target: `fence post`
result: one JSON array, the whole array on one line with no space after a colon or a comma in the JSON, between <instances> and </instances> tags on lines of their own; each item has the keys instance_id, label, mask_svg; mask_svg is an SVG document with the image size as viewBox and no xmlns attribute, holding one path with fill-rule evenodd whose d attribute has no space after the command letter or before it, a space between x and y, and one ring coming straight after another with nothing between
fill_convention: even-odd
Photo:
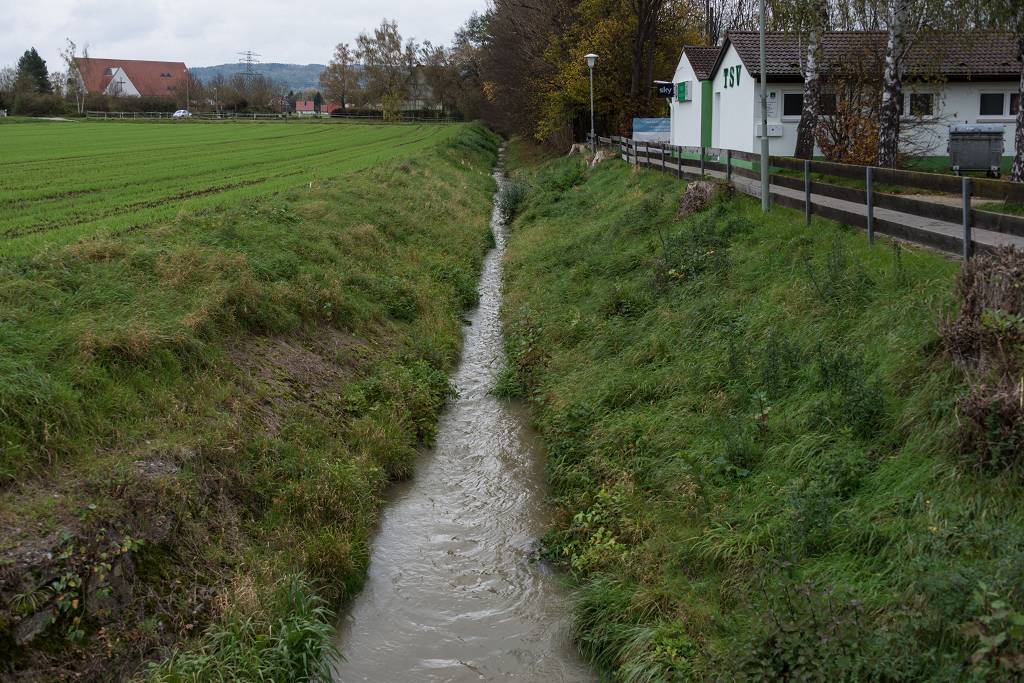
<instances>
[{"instance_id":1,"label":"fence post","mask_svg":"<svg viewBox=\"0 0 1024 683\"><path fill-rule=\"evenodd\" d=\"M700 150L700 173L702 180L705 175L705 147L701 145Z\"/></svg>"},{"instance_id":2,"label":"fence post","mask_svg":"<svg viewBox=\"0 0 1024 683\"><path fill-rule=\"evenodd\" d=\"M732 150L727 148L726 153L726 179L727 183L731 183L732 169Z\"/></svg>"},{"instance_id":3,"label":"fence post","mask_svg":"<svg viewBox=\"0 0 1024 683\"><path fill-rule=\"evenodd\" d=\"M804 165L805 215L805 225L809 226L811 222L812 209L811 198L811 164L810 160L805 160Z\"/></svg>"},{"instance_id":4,"label":"fence post","mask_svg":"<svg viewBox=\"0 0 1024 683\"><path fill-rule=\"evenodd\" d=\"M675 151L674 159L676 167L676 175L678 180L682 180L682 151L681 146L674 146L674 153Z\"/></svg>"},{"instance_id":5,"label":"fence post","mask_svg":"<svg viewBox=\"0 0 1024 683\"><path fill-rule=\"evenodd\" d=\"M972 236L971 213L971 196L972 192L971 183L971 178L966 176L962 178L963 206L963 258L965 262L971 258L972 252Z\"/></svg>"},{"instance_id":6,"label":"fence post","mask_svg":"<svg viewBox=\"0 0 1024 683\"><path fill-rule=\"evenodd\" d=\"M874 243L874 199L873 194L874 190L873 183L874 175L872 166L866 167L866 205L868 242L871 247Z\"/></svg>"}]
</instances>

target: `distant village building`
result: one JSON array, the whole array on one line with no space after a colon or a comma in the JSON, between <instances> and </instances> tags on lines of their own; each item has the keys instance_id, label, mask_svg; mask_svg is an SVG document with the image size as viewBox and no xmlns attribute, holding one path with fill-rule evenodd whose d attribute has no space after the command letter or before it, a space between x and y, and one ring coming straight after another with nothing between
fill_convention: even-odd
<instances>
[{"instance_id":1,"label":"distant village building","mask_svg":"<svg viewBox=\"0 0 1024 683\"><path fill-rule=\"evenodd\" d=\"M905 58L903 113L908 124L901 144L927 156L943 156L947 153L948 127L956 123L991 123L1004 125L1004 155L1014 154L1015 118L1021 104L1019 95L1021 64L1012 34L964 32L916 43ZM676 91L671 103L673 145L702 146L756 153L760 150L761 133L759 36L757 32L729 31L721 47L684 47L673 81ZM794 154L804 92L802 68L806 59L807 41L794 33L769 33L766 37L768 96L768 135L771 154L786 156ZM826 32L822 37L822 116L828 116L836 107L836 80L853 66L879 70L884 59L887 35L884 31Z\"/></svg>"},{"instance_id":2,"label":"distant village building","mask_svg":"<svg viewBox=\"0 0 1024 683\"><path fill-rule=\"evenodd\" d=\"M115 97L154 97L173 98L186 89L188 76L186 65L182 62L168 62L133 60L88 58L75 58L84 91L90 94L102 94Z\"/></svg>"},{"instance_id":3,"label":"distant village building","mask_svg":"<svg viewBox=\"0 0 1024 683\"><path fill-rule=\"evenodd\" d=\"M294 104L294 110L297 115L313 115L317 114L316 104L314 100L296 100ZM341 109L340 103L334 102L324 102L320 104L320 113L326 115L332 114L336 110Z\"/></svg>"}]
</instances>

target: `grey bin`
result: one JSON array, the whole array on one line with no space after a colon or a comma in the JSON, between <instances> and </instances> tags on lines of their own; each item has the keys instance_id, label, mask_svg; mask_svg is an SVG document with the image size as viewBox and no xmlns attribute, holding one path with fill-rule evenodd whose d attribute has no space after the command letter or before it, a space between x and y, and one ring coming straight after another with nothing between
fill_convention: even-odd
<instances>
[{"instance_id":1,"label":"grey bin","mask_svg":"<svg viewBox=\"0 0 1024 683\"><path fill-rule=\"evenodd\" d=\"M986 171L987 175L998 178L1000 174L1000 169L1004 146L1004 126L1000 124L957 124L949 126L949 138L948 149L952 170L958 175L964 171Z\"/></svg>"}]
</instances>

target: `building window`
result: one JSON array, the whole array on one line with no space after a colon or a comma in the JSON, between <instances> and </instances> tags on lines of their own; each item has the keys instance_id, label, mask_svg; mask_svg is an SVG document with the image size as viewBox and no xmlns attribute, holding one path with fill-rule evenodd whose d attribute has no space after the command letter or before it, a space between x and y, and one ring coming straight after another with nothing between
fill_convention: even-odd
<instances>
[{"instance_id":1,"label":"building window","mask_svg":"<svg viewBox=\"0 0 1024 683\"><path fill-rule=\"evenodd\" d=\"M785 93L783 97L783 116L788 117L801 117L803 108L803 93Z\"/></svg>"},{"instance_id":2,"label":"building window","mask_svg":"<svg viewBox=\"0 0 1024 683\"><path fill-rule=\"evenodd\" d=\"M113 70L111 67L107 67L104 71L104 75L108 76L112 76L113 74Z\"/></svg>"},{"instance_id":3,"label":"building window","mask_svg":"<svg viewBox=\"0 0 1024 683\"><path fill-rule=\"evenodd\" d=\"M171 78L171 74L167 72L164 72L160 74L161 79L162 78Z\"/></svg>"},{"instance_id":4,"label":"building window","mask_svg":"<svg viewBox=\"0 0 1024 683\"><path fill-rule=\"evenodd\" d=\"M934 95L930 93L911 93L909 98L910 104L910 115L916 117L928 117L934 115Z\"/></svg>"},{"instance_id":5,"label":"building window","mask_svg":"<svg viewBox=\"0 0 1024 683\"><path fill-rule=\"evenodd\" d=\"M1004 93L984 93L980 95L980 116L1001 116L1005 113L1003 107L1004 101Z\"/></svg>"},{"instance_id":6,"label":"building window","mask_svg":"<svg viewBox=\"0 0 1024 683\"><path fill-rule=\"evenodd\" d=\"M1019 113L1020 109L1021 97L1020 93L1012 93L1010 96L1010 107L1009 112L1011 116L1015 116Z\"/></svg>"}]
</instances>

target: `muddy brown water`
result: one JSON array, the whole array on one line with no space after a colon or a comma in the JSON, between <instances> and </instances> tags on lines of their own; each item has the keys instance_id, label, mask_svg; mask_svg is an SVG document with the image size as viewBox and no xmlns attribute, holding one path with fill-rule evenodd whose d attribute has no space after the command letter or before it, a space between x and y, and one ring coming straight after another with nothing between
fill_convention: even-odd
<instances>
[{"instance_id":1,"label":"muddy brown water","mask_svg":"<svg viewBox=\"0 0 1024 683\"><path fill-rule=\"evenodd\" d=\"M486 258L480 284L480 305L468 318L461 361L453 379L459 393L440 417L436 444L419 462L414 479L394 488L374 542L367 581L339 626L338 645L345 659L335 666L334 680L343 683L369 681L387 683L469 681L577 682L597 680L576 652L569 633L567 593L558 575L537 558L537 543L550 518L545 499L543 455L523 407L489 394L504 361L502 331L499 316L505 231L497 209L491 219L496 245ZM505 182L499 170L496 181Z\"/></svg>"}]
</instances>

